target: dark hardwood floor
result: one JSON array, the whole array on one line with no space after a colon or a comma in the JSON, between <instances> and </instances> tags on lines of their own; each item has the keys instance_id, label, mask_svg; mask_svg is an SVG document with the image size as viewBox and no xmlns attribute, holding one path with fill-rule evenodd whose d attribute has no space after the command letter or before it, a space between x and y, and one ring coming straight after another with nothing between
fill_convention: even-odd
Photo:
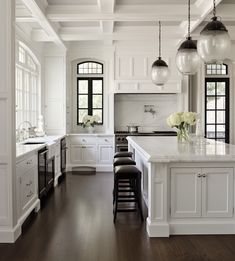
<instances>
[{"instance_id":1,"label":"dark hardwood floor","mask_svg":"<svg viewBox=\"0 0 235 261\"><path fill-rule=\"evenodd\" d=\"M112 173L99 173L95 175L85 176L74 175L68 174L65 181L61 183L49 197L47 202L38 214L33 216L29 219L24 227L23 234L15 244L0 244L0 261L7 261L23 260L32 261L149 261L177 261L182 260L187 261L216 260L214 261L235 260L235 236L173 236L169 238L148 238L145 229L145 223L141 223L139 216L135 213L118 213L116 225L113 224L112 209Z\"/></svg>"}]
</instances>

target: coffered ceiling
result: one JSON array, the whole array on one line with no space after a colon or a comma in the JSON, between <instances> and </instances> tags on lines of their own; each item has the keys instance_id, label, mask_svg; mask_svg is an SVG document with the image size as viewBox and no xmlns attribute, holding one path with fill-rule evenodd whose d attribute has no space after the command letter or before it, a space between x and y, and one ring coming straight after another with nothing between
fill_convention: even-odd
<instances>
[{"instance_id":1,"label":"coffered ceiling","mask_svg":"<svg viewBox=\"0 0 235 261\"><path fill-rule=\"evenodd\" d=\"M156 39L157 27L157 21L161 19L163 27L163 35L164 39L171 40L176 44L184 38L187 32L187 0L16 0L16 24L22 29L27 29L33 41L48 42L54 42L63 48L66 48L66 42L83 41L101 41L111 44L117 41L150 41ZM213 0L191 0L192 31L196 38L204 21L209 19L211 15ZM218 15L222 17L226 25L233 31L235 27L235 0L217 0L218 10ZM235 33L230 36L235 36Z\"/></svg>"}]
</instances>

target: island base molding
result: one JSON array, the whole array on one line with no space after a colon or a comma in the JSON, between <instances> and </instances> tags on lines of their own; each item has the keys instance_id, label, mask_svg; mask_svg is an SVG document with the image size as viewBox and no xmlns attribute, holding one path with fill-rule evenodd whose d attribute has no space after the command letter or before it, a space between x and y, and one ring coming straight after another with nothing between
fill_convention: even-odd
<instances>
[{"instance_id":1,"label":"island base molding","mask_svg":"<svg viewBox=\"0 0 235 261\"><path fill-rule=\"evenodd\" d=\"M149 218L147 218L146 226L149 237L170 237L170 235L202 235L223 234L235 234L235 222L233 221L232 220L230 224L228 221L224 222L217 222L213 221L209 223L208 222L202 223L204 222L196 223L179 223L171 222L169 223L151 222Z\"/></svg>"},{"instance_id":2,"label":"island base molding","mask_svg":"<svg viewBox=\"0 0 235 261\"><path fill-rule=\"evenodd\" d=\"M18 223L15 227L11 229L12 228L6 228L0 227L0 243L14 243L21 234L21 224Z\"/></svg>"}]
</instances>

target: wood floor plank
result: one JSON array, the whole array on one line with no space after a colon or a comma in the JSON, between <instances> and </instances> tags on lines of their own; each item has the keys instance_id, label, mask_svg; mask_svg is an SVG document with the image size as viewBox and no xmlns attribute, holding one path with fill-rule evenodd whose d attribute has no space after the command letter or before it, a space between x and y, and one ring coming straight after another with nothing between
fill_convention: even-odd
<instances>
[{"instance_id":1,"label":"wood floor plank","mask_svg":"<svg viewBox=\"0 0 235 261\"><path fill-rule=\"evenodd\" d=\"M138 213L118 213L116 224L113 224L112 203L112 194L113 178L111 173L97 173L97 175L88 176L82 175L74 175L68 174L65 181L60 184L48 198L46 203L38 214L32 215L25 226L22 235L15 244L0 244L0 261L117 261L205 261L209 260L218 261L235 261L235 236L231 235L225 236L172 236L169 238L148 238L145 228L146 224L141 222ZM145 218L147 215L147 210L145 207L144 212Z\"/></svg>"}]
</instances>

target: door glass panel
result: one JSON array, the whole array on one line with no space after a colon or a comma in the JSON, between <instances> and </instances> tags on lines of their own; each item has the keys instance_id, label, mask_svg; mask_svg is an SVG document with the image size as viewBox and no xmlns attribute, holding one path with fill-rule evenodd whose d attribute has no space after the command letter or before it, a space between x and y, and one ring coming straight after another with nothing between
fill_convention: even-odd
<instances>
[{"instance_id":1,"label":"door glass panel","mask_svg":"<svg viewBox=\"0 0 235 261\"><path fill-rule=\"evenodd\" d=\"M217 95L225 95L225 82L217 82Z\"/></svg>"},{"instance_id":2,"label":"door glass panel","mask_svg":"<svg viewBox=\"0 0 235 261\"><path fill-rule=\"evenodd\" d=\"M83 117L88 114L88 110L79 109L78 112L78 117L79 123L82 123Z\"/></svg>"},{"instance_id":3,"label":"door glass panel","mask_svg":"<svg viewBox=\"0 0 235 261\"><path fill-rule=\"evenodd\" d=\"M217 111L217 123L225 123L225 111Z\"/></svg>"},{"instance_id":4,"label":"door glass panel","mask_svg":"<svg viewBox=\"0 0 235 261\"><path fill-rule=\"evenodd\" d=\"M78 89L79 94L88 94L88 80L80 80L78 81L79 91Z\"/></svg>"},{"instance_id":5,"label":"door glass panel","mask_svg":"<svg viewBox=\"0 0 235 261\"><path fill-rule=\"evenodd\" d=\"M93 115L98 115L100 119L99 122L99 123L103 122L102 115L102 110L98 109L93 109Z\"/></svg>"},{"instance_id":6,"label":"door glass panel","mask_svg":"<svg viewBox=\"0 0 235 261\"><path fill-rule=\"evenodd\" d=\"M207 100L207 109L215 109L215 97L208 97Z\"/></svg>"},{"instance_id":7,"label":"door glass panel","mask_svg":"<svg viewBox=\"0 0 235 261\"><path fill-rule=\"evenodd\" d=\"M93 86L92 84L93 88L93 94L102 94L102 80L93 80L92 82Z\"/></svg>"},{"instance_id":8,"label":"door glass panel","mask_svg":"<svg viewBox=\"0 0 235 261\"><path fill-rule=\"evenodd\" d=\"M102 95L93 95L93 108L102 108Z\"/></svg>"},{"instance_id":9,"label":"door glass panel","mask_svg":"<svg viewBox=\"0 0 235 261\"><path fill-rule=\"evenodd\" d=\"M207 95L215 95L215 82L207 82Z\"/></svg>"},{"instance_id":10,"label":"door glass panel","mask_svg":"<svg viewBox=\"0 0 235 261\"><path fill-rule=\"evenodd\" d=\"M207 138L215 138L215 125L207 125Z\"/></svg>"},{"instance_id":11,"label":"door glass panel","mask_svg":"<svg viewBox=\"0 0 235 261\"><path fill-rule=\"evenodd\" d=\"M224 111L225 107L225 97L218 97L217 100L217 109L223 109Z\"/></svg>"},{"instance_id":12,"label":"door glass panel","mask_svg":"<svg viewBox=\"0 0 235 261\"><path fill-rule=\"evenodd\" d=\"M207 111L207 123L215 123L215 111Z\"/></svg>"},{"instance_id":13,"label":"door glass panel","mask_svg":"<svg viewBox=\"0 0 235 261\"><path fill-rule=\"evenodd\" d=\"M80 100L78 100L79 104L79 108L88 108L88 96L86 95L79 95L78 99Z\"/></svg>"}]
</instances>

